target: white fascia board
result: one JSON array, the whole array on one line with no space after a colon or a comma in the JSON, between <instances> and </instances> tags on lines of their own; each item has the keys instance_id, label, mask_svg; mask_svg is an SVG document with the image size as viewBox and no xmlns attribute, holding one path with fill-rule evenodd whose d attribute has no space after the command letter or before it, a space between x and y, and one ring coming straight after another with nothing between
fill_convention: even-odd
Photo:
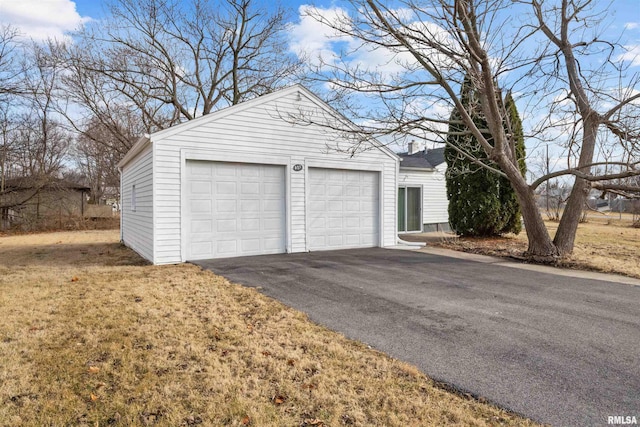
<instances>
[{"instance_id":1,"label":"white fascia board","mask_svg":"<svg viewBox=\"0 0 640 427\"><path fill-rule=\"evenodd\" d=\"M131 161L136 158L138 154L144 150L151 142L150 135L146 134L138 139L138 140L118 164L117 166L120 171L122 171L122 168Z\"/></svg>"},{"instance_id":2,"label":"white fascia board","mask_svg":"<svg viewBox=\"0 0 640 427\"><path fill-rule=\"evenodd\" d=\"M435 168L431 168L413 167L405 167L400 164L400 172L404 171L402 170L411 171L421 171L432 172L436 170Z\"/></svg>"}]
</instances>

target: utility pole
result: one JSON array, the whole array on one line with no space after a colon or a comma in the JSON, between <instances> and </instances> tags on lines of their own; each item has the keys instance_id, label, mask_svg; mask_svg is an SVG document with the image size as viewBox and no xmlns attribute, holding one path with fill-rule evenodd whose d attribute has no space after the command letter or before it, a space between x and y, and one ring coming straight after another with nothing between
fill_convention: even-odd
<instances>
[{"instance_id":1,"label":"utility pole","mask_svg":"<svg viewBox=\"0 0 640 427\"><path fill-rule=\"evenodd\" d=\"M547 214L549 211L549 198L550 184L550 180L546 180L546 208ZM549 157L548 142L546 145L546 175L549 175Z\"/></svg>"}]
</instances>

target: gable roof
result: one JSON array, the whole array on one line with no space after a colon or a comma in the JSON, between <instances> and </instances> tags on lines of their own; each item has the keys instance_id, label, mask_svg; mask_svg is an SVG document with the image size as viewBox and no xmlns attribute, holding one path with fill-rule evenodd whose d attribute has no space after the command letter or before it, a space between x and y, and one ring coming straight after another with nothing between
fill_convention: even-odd
<instances>
[{"instance_id":1,"label":"gable roof","mask_svg":"<svg viewBox=\"0 0 640 427\"><path fill-rule=\"evenodd\" d=\"M399 154L402 160L400 164L401 168L433 169L445 162L444 155L444 147L440 147L438 148L429 150L425 149L412 154L404 153Z\"/></svg>"},{"instance_id":2,"label":"gable roof","mask_svg":"<svg viewBox=\"0 0 640 427\"><path fill-rule=\"evenodd\" d=\"M149 135L142 136L118 164L120 169L136 157L148 143L185 131L212 121L218 120L226 116L234 114L249 108L255 107L273 100L293 94L298 93L303 96L326 112L344 121L352 130L357 131L362 129L329 105L308 89L300 84L294 84L292 86L269 93L235 105L230 106L185 122L172 126ZM374 145L390 157L399 160L399 156L386 146L373 138L371 140Z\"/></svg>"}]
</instances>

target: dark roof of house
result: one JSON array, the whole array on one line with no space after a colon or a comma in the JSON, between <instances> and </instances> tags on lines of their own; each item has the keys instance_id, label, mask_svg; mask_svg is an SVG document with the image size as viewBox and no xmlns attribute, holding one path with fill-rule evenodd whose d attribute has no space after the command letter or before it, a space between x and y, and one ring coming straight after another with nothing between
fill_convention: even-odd
<instances>
[{"instance_id":1,"label":"dark roof of house","mask_svg":"<svg viewBox=\"0 0 640 427\"><path fill-rule=\"evenodd\" d=\"M434 149L426 150L422 150L413 154L403 153L398 154L402 159L400 166L401 167L419 168L432 169L445 162L444 155L444 147Z\"/></svg>"},{"instance_id":2,"label":"dark roof of house","mask_svg":"<svg viewBox=\"0 0 640 427\"><path fill-rule=\"evenodd\" d=\"M27 190L41 188L39 189L56 190L68 190L89 191L91 188L63 179L53 178L37 180L30 177L19 178L9 179L5 181L5 189L14 191L19 190Z\"/></svg>"}]
</instances>

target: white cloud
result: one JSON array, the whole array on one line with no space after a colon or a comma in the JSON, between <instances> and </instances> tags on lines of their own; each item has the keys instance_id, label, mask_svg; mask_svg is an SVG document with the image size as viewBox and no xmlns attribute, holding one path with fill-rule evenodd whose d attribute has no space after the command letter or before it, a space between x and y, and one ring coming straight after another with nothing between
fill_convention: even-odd
<instances>
[{"instance_id":1,"label":"white cloud","mask_svg":"<svg viewBox=\"0 0 640 427\"><path fill-rule=\"evenodd\" d=\"M289 31L290 43L289 47L291 51L300 57L305 57L313 65L319 66L323 63L334 63L338 56L335 50L340 43L349 43L351 38L341 34L323 23L319 22L315 17L320 17L328 22L335 23L348 19L348 15L345 9L335 7L324 9L308 5L303 5L299 7L300 22L297 24L292 24Z\"/></svg>"},{"instance_id":2,"label":"white cloud","mask_svg":"<svg viewBox=\"0 0 640 427\"><path fill-rule=\"evenodd\" d=\"M640 23L638 22L629 22L624 24L624 28L628 30L632 30L636 29L640 27Z\"/></svg>"},{"instance_id":3,"label":"white cloud","mask_svg":"<svg viewBox=\"0 0 640 427\"><path fill-rule=\"evenodd\" d=\"M626 52L618 56L617 60L622 61L626 61L631 62L631 66L640 66L640 44L635 45L624 45Z\"/></svg>"},{"instance_id":4,"label":"white cloud","mask_svg":"<svg viewBox=\"0 0 640 427\"><path fill-rule=\"evenodd\" d=\"M10 25L18 29L24 36L39 40L43 40L47 38L54 38L61 39L65 37L65 33L78 29L84 23L89 21L90 17L81 17L76 10L76 4L71 0L0 0L0 25Z\"/></svg>"},{"instance_id":5,"label":"white cloud","mask_svg":"<svg viewBox=\"0 0 640 427\"><path fill-rule=\"evenodd\" d=\"M348 32L352 26L347 9L338 7L322 8L303 4L299 9L299 23L290 25L290 50L297 55L304 58L313 66L330 66L336 64L341 59L351 68L375 73L386 82L396 75L410 73L417 65L416 59L405 49L400 48L390 49L383 46L365 43L354 37L346 35L331 28L326 23L343 28ZM394 16L400 18L409 29L430 39L439 41L454 48L456 44L444 29L435 23L422 23L411 9L398 9L392 11ZM451 60L444 55L434 52L430 47L417 44L416 48L440 66L447 67L453 66Z\"/></svg>"}]
</instances>

